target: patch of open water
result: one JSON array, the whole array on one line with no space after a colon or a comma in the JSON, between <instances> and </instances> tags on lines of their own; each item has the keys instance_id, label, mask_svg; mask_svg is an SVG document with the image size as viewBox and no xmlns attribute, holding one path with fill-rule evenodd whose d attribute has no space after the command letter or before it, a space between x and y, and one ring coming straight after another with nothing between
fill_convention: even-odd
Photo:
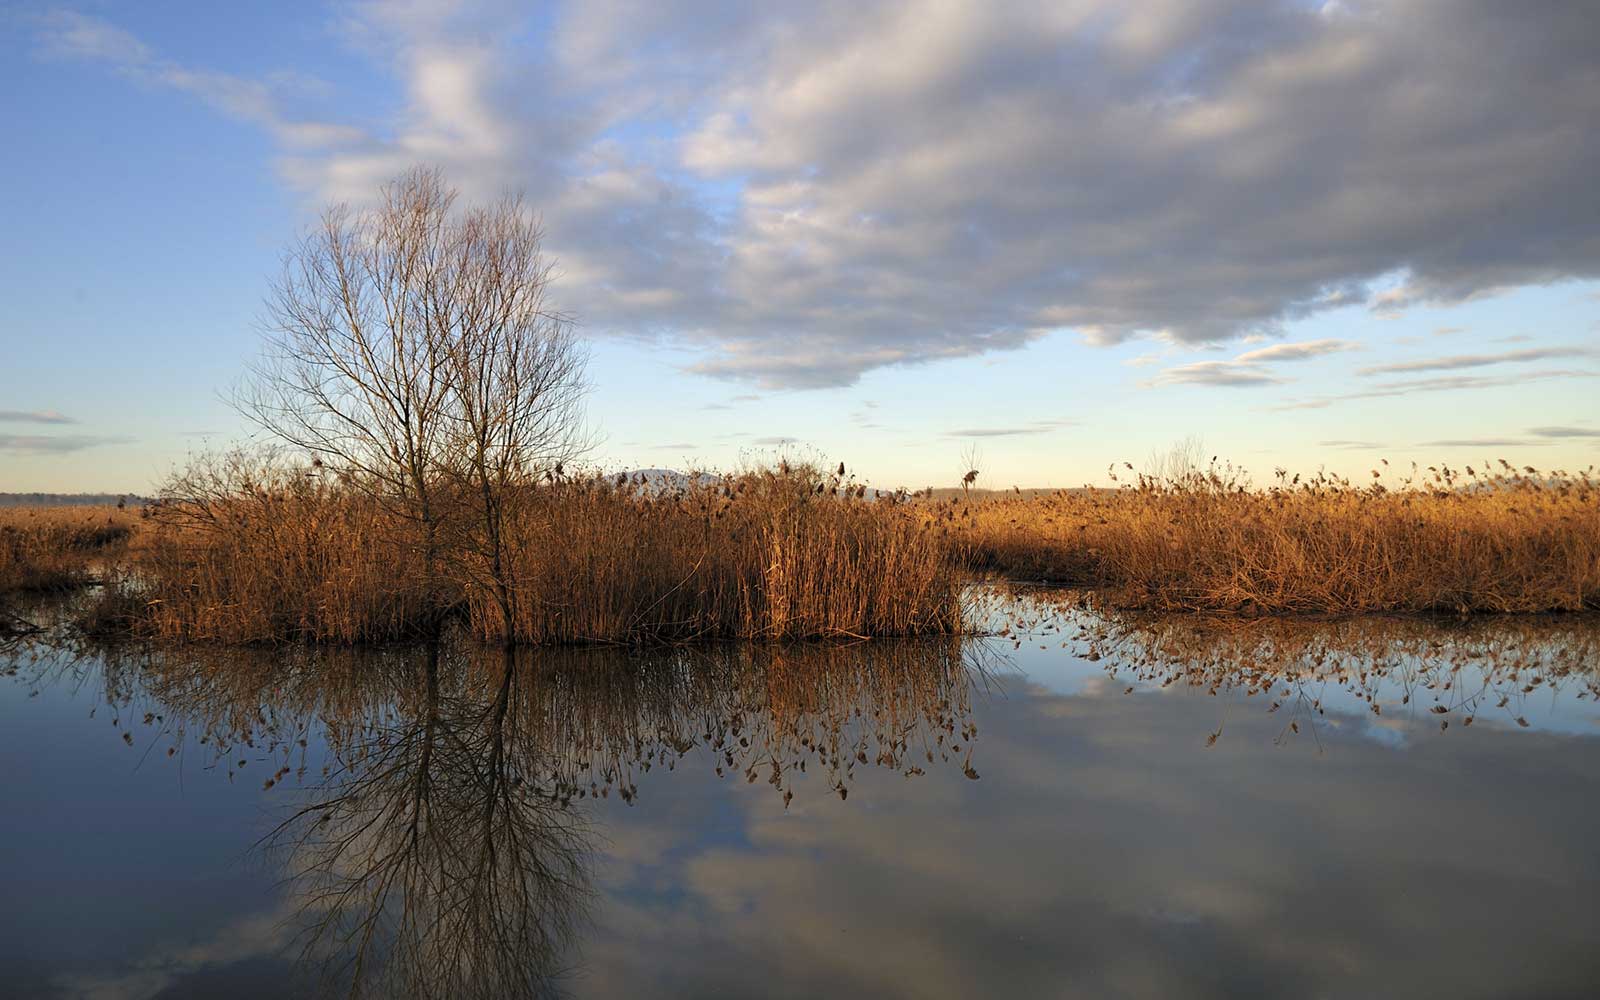
<instances>
[{"instance_id":1,"label":"patch of open water","mask_svg":"<svg viewBox=\"0 0 1600 1000\"><path fill-rule=\"evenodd\" d=\"M1192 619L1107 619L1046 595L989 607L1002 634L972 641L635 651L390 650L358 653L20 647L0 670L0 863L8 901L0 910L0 994L29 997L283 996L357 984L372 995L783 996L1594 996L1600 971L1600 625L1588 619L1214 623Z\"/></svg>"}]
</instances>

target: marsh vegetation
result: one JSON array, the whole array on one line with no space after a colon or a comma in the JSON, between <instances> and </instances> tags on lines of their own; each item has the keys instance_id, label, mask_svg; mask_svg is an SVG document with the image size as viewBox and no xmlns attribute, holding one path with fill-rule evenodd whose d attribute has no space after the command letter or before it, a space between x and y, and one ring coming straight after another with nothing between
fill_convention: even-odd
<instances>
[{"instance_id":1,"label":"marsh vegetation","mask_svg":"<svg viewBox=\"0 0 1600 1000\"><path fill-rule=\"evenodd\" d=\"M953 534L959 559L971 570L1097 588L1104 603L1126 608L1221 613L1527 613L1600 609L1600 482L1591 469L1576 474L1512 467L1508 462L1456 468L1441 464L1398 477L1376 468L1368 485L1324 473L1306 477L1280 470L1266 487L1255 486L1240 469L1213 459L1208 463L1190 461L1140 474L1127 465L1110 472L1134 480L1115 489L1062 490L1025 497L997 494L963 503L953 498L932 506Z\"/></svg>"},{"instance_id":2,"label":"marsh vegetation","mask_svg":"<svg viewBox=\"0 0 1600 1000\"><path fill-rule=\"evenodd\" d=\"M977 489L983 465L975 448L960 456L959 492L944 497L872 491L842 465L775 461L723 476L694 472L667 481L603 472L591 463L583 412L586 354L570 320L549 303L552 272L535 215L517 198L463 208L437 171L415 170L384 187L371 208L332 207L289 253L267 299L268 346L233 398L271 444L201 456L174 473L139 519L102 511L10 512L0 530L0 593L68 589L91 580L89 565L123 557L81 622L89 632L232 643L374 643L437 638L449 629L498 644L675 643L709 640L849 639L959 633L972 627L962 609L963 584L985 573L1094 588L1104 606L1230 614L1525 613L1600 609L1600 485L1592 471L1543 473L1506 464L1372 472L1370 483L1280 470L1265 486L1186 443L1134 474L1131 463L1110 472L1118 487L1004 495Z\"/></svg>"}]
</instances>

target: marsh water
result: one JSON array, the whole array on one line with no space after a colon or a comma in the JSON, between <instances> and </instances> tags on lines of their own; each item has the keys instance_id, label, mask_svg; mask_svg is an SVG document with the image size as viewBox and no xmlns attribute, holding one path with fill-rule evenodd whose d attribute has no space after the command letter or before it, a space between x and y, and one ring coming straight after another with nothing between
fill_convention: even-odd
<instances>
[{"instance_id":1,"label":"marsh water","mask_svg":"<svg viewBox=\"0 0 1600 1000\"><path fill-rule=\"evenodd\" d=\"M1215 623L1190 619L1103 618L1056 594L985 599L996 634L963 641L509 653L468 645L335 653L13 643L0 676L0 995L24 997L264 997L356 991L371 996L1267 996L1597 996L1600 980L1600 627L1589 619Z\"/></svg>"}]
</instances>

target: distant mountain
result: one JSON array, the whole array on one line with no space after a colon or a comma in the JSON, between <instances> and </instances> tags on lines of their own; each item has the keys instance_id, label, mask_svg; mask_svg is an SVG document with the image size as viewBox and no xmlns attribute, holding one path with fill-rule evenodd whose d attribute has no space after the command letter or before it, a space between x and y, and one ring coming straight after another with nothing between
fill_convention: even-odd
<instances>
[{"instance_id":1,"label":"distant mountain","mask_svg":"<svg viewBox=\"0 0 1600 1000\"><path fill-rule=\"evenodd\" d=\"M124 500L128 506L136 506L147 502L147 498L134 494L86 493L65 494L49 493L0 493L0 507L41 506L113 506Z\"/></svg>"}]
</instances>

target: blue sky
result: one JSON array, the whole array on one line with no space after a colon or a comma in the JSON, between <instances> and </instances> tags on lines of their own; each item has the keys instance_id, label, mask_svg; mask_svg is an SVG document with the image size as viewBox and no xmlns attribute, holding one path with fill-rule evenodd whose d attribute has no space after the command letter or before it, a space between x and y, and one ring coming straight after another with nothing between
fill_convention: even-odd
<instances>
[{"instance_id":1,"label":"blue sky","mask_svg":"<svg viewBox=\"0 0 1600 1000\"><path fill-rule=\"evenodd\" d=\"M283 247L329 202L367 199L381 182L417 162L440 166L468 201L520 189L541 212L562 275L553 295L591 340L596 461L608 466L734 466L788 449L846 463L880 486L951 485L975 443L989 485L1077 485L1192 436L1265 477L1274 466L1364 474L1377 460L1467 463L1491 457L1547 468L1588 466L1600 451L1600 205L1591 184L1600 149L1600 21L1589 4L1341 3L1150 2L855 4L506 4L414 1L334 4L20 3L0 11L0 119L14 154L0 162L8 197L0 258L0 491L148 490L189 452L243 438L246 428L222 398L258 349L260 304Z\"/></svg>"}]
</instances>

